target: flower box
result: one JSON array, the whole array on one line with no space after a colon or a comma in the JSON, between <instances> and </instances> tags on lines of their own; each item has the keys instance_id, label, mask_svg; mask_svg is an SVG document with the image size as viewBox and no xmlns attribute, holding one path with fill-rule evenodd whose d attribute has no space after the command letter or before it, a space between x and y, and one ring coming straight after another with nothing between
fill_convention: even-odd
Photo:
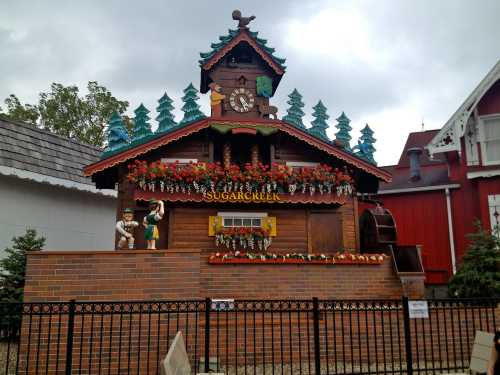
<instances>
[{"instance_id":1,"label":"flower box","mask_svg":"<svg viewBox=\"0 0 500 375\"><path fill-rule=\"evenodd\" d=\"M256 254L240 252L230 252L226 253L215 253L210 255L207 262L214 265L231 264L270 264L274 265L293 264L328 265L381 265L388 256L384 254L365 254L337 253L333 255L328 255L320 254L316 255L310 254L272 254L268 253Z\"/></svg>"},{"instance_id":2,"label":"flower box","mask_svg":"<svg viewBox=\"0 0 500 375\"><path fill-rule=\"evenodd\" d=\"M283 164L274 163L270 166L259 163L257 165L247 164L241 167L237 165L231 165L224 168L218 163L210 163L200 162L181 165L177 162L172 163L156 162L149 163L137 160L129 166L128 181L136 185L138 190L166 195L200 196L202 200L231 201L280 201L278 195L286 195L290 197L298 197L299 202L306 201L310 198L319 197L319 201L346 198L354 193L353 179L346 169L342 170L321 164L313 167L292 168Z\"/></svg>"}]
</instances>

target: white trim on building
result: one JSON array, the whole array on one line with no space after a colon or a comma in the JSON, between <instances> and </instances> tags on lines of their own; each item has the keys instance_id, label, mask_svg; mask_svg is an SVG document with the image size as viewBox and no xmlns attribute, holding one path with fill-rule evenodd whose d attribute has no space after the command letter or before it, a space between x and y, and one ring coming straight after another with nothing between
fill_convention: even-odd
<instances>
[{"instance_id":1,"label":"white trim on building","mask_svg":"<svg viewBox=\"0 0 500 375\"><path fill-rule=\"evenodd\" d=\"M500 176L500 169L496 169L494 170L485 170L470 172L467 173L467 178L469 179L482 178L487 178L491 177Z\"/></svg>"},{"instance_id":2,"label":"white trim on building","mask_svg":"<svg viewBox=\"0 0 500 375\"><path fill-rule=\"evenodd\" d=\"M490 222L491 230L494 231L496 227L500 225L500 194L496 194L492 195L488 195L488 205L490 217Z\"/></svg>"},{"instance_id":3,"label":"white trim on building","mask_svg":"<svg viewBox=\"0 0 500 375\"><path fill-rule=\"evenodd\" d=\"M319 163L317 162L310 162L292 161L286 161L286 166L288 166L294 168L311 167L315 167L319 165Z\"/></svg>"},{"instance_id":4,"label":"white trim on building","mask_svg":"<svg viewBox=\"0 0 500 375\"><path fill-rule=\"evenodd\" d=\"M403 193L408 193L419 192L432 191L450 189L455 189L460 188L460 184L450 184L446 185L443 185L429 186L410 188L397 189L385 190L379 190L377 194L378 195L383 195Z\"/></svg>"},{"instance_id":5,"label":"white trim on building","mask_svg":"<svg viewBox=\"0 0 500 375\"><path fill-rule=\"evenodd\" d=\"M426 147L432 158L433 154L451 151L456 151L461 152L460 138L464 136L470 116L473 114L476 107L479 102L486 93L500 77L500 59L451 117Z\"/></svg>"},{"instance_id":6,"label":"white trim on building","mask_svg":"<svg viewBox=\"0 0 500 375\"><path fill-rule=\"evenodd\" d=\"M46 184L84 191L95 194L99 194L111 197L117 197L117 191L108 189L96 189L93 185L89 185L73 181L50 176L45 175L33 172L10 167L4 166L0 166L0 174L6 176L14 176L23 179Z\"/></svg>"}]
</instances>

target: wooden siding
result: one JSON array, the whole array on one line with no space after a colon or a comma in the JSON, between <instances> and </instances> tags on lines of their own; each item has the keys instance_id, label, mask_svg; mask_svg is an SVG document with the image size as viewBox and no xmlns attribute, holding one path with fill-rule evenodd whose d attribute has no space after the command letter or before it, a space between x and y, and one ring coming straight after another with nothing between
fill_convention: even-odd
<instances>
[{"instance_id":1,"label":"wooden siding","mask_svg":"<svg viewBox=\"0 0 500 375\"><path fill-rule=\"evenodd\" d=\"M478 104L478 113L480 116L494 114L500 114L500 80L493 85L483 97Z\"/></svg>"},{"instance_id":2,"label":"wooden siding","mask_svg":"<svg viewBox=\"0 0 500 375\"><path fill-rule=\"evenodd\" d=\"M437 284L446 283L452 274L446 203L445 190L438 191L422 192L415 194L399 194L383 195L379 197L385 207L391 211L395 219L398 238L397 245L421 245L423 265L426 272L426 284ZM360 204L360 211L373 206L365 204Z\"/></svg>"},{"instance_id":3,"label":"wooden siding","mask_svg":"<svg viewBox=\"0 0 500 375\"><path fill-rule=\"evenodd\" d=\"M308 223L310 212L330 212L342 216L338 222L339 228L332 227L336 224L332 222L331 234L341 235L338 248L329 251L337 251L342 247L353 249L356 245L356 238L353 206L352 201L341 208L333 208L312 209L301 207L289 207L283 208L270 205L250 206L241 206L229 205L214 207L201 207L171 206L170 209L169 248L191 248L215 250L214 238L208 236L208 218L222 211L265 212L270 216L277 218L277 236L273 240L270 250L275 251L298 251L302 252L315 251L310 246ZM165 231L165 224L162 224L161 231Z\"/></svg>"},{"instance_id":4,"label":"wooden siding","mask_svg":"<svg viewBox=\"0 0 500 375\"><path fill-rule=\"evenodd\" d=\"M207 236L208 224L208 217L214 215L219 211L264 211L278 219L278 236L273 239L272 250L311 252L314 250L308 223L310 212L333 212L339 215L337 223L338 228L333 228L331 232L338 237L341 232L340 240L332 243L336 248L329 251L336 251L342 249L358 249L359 237L357 233L357 212L355 201L350 198L344 206L309 206L300 204L244 205L225 204L211 205L205 203L195 204L167 203L165 218L159 223L160 239L157 243L157 248L181 248L214 249L214 239ZM179 158L196 159L200 161L208 161L213 157L210 145L210 140L219 142L222 136L208 130L182 139L176 142L152 151L139 158L149 162L167 158ZM309 161L324 162L341 167L343 164L334 164L334 159L282 133L279 137L271 136L267 141L271 144L278 144L276 162L297 161ZM118 193L117 220L121 219L122 210L129 207L136 211L136 220L141 221L147 211L147 202L136 202L133 197L134 185L126 181L127 167L121 165ZM141 226L136 232L136 248L146 248L146 242L143 237L143 231ZM255 136L247 136L253 140ZM262 148L266 143L261 143Z\"/></svg>"},{"instance_id":5,"label":"wooden siding","mask_svg":"<svg viewBox=\"0 0 500 375\"><path fill-rule=\"evenodd\" d=\"M310 146L291 137L285 134L279 134L275 140L275 152L274 157L277 162L295 161L304 162L324 162L326 157L319 153Z\"/></svg>"},{"instance_id":6,"label":"wooden siding","mask_svg":"<svg viewBox=\"0 0 500 375\"><path fill-rule=\"evenodd\" d=\"M262 60L257 54L253 53L253 58L256 63L248 64L239 63L237 68L228 68L225 63L217 64L209 74L212 80L221 86L222 92L226 97L223 102L223 116L244 118L246 119L259 117L259 112L257 108L257 102L269 103L269 98L257 97L256 90L256 78L259 76L267 76L272 79L275 74ZM248 113L240 113L233 110L229 103L229 98L233 90L242 87L252 92L256 100L253 108ZM246 83L242 86L238 79L242 76L246 78Z\"/></svg>"},{"instance_id":7,"label":"wooden siding","mask_svg":"<svg viewBox=\"0 0 500 375\"><path fill-rule=\"evenodd\" d=\"M481 179L479 180L477 185L478 189L478 203L480 210L480 218L484 228L489 229L491 228L491 223L489 210L488 199L488 195L495 195L500 194L500 177L495 177L497 178Z\"/></svg>"}]
</instances>

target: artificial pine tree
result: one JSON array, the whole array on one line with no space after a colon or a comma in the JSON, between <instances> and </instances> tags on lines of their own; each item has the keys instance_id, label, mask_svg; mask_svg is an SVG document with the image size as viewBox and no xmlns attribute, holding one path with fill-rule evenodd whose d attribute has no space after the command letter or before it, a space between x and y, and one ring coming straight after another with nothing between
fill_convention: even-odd
<instances>
[{"instance_id":1,"label":"artificial pine tree","mask_svg":"<svg viewBox=\"0 0 500 375\"><path fill-rule=\"evenodd\" d=\"M338 123L337 123L336 127L339 131L335 134L336 138L336 141L346 149L350 150L350 139L351 141L350 131L353 129L350 125L350 120L343 111L340 116L336 119Z\"/></svg>"},{"instance_id":2,"label":"artificial pine tree","mask_svg":"<svg viewBox=\"0 0 500 375\"><path fill-rule=\"evenodd\" d=\"M500 298L500 269L498 268L500 263L500 242L498 228L493 233L483 229L479 220L476 224L477 232L469 234L470 244L466 253L463 258L461 266L453 277L449 284L449 294L452 297L465 298L475 298L479 297Z\"/></svg>"},{"instance_id":3,"label":"artificial pine tree","mask_svg":"<svg viewBox=\"0 0 500 375\"><path fill-rule=\"evenodd\" d=\"M376 164L374 157L374 153L376 150L374 146L373 146L376 140L373 136L374 133L368 125L367 123L366 125L361 131L362 136L358 139L358 145L359 151L355 153L361 157L374 164Z\"/></svg>"},{"instance_id":4,"label":"artificial pine tree","mask_svg":"<svg viewBox=\"0 0 500 375\"><path fill-rule=\"evenodd\" d=\"M172 99L166 93L158 100L159 104L156 109L159 113L156 119L159 123L158 129L155 131L158 133L167 131L177 125L174 119L174 115L171 112L174 108Z\"/></svg>"},{"instance_id":5,"label":"artificial pine tree","mask_svg":"<svg viewBox=\"0 0 500 375\"><path fill-rule=\"evenodd\" d=\"M200 98L197 96L198 90L193 86L191 82L184 91L184 96L181 98L184 104L182 108L181 108L184 113L184 116L179 125L183 125L198 120L202 119L206 117L200 110L200 106L195 102Z\"/></svg>"},{"instance_id":6,"label":"artificial pine tree","mask_svg":"<svg viewBox=\"0 0 500 375\"><path fill-rule=\"evenodd\" d=\"M114 151L123 147L127 145L130 141L128 133L126 129L125 124L122 119L118 112L114 112L111 117L108 123L107 134L108 143L106 151Z\"/></svg>"},{"instance_id":7,"label":"artificial pine tree","mask_svg":"<svg viewBox=\"0 0 500 375\"><path fill-rule=\"evenodd\" d=\"M140 106L134 111L135 115L134 121L133 136L133 141L139 140L152 134L151 126L147 121L151 118L147 115L150 111L141 103Z\"/></svg>"},{"instance_id":8,"label":"artificial pine tree","mask_svg":"<svg viewBox=\"0 0 500 375\"><path fill-rule=\"evenodd\" d=\"M26 263L26 256L28 252L37 251L41 250L45 244L45 238L37 236L36 230L32 229L27 229L26 233L22 236L12 238L13 245L12 248L6 248L4 252L8 255L0 261L0 302L23 302L23 293L25 281Z\"/></svg>"},{"instance_id":9,"label":"artificial pine tree","mask_svg":"<svg viewBox=\"0 0 500 375\"><path fill-rule=\"evenodd\" d=\"M329 117L326 112L327 110L323 104L321 100L313 107L313 114L312 114L315 119L311 122L312 127L307 130L314 135L327 141L330 141L326 133L326 129L328 128L328 124L326 121Z\"/></svg>"},{"instance_id":10,"label":"artificial pine tree","mask_svg":"<svg viewBox=\"0 0 500 375\"><path fill-rule=\"evenodd\" d=\"M287 110L287 114L282 119L300 128L305 129L305 125L303 123L302 119L305 114L302 109L304 107L304 103L302 101L302 95L295 89L288 95L289 99L287 102L290 106Z\"/></svg>"}]
</instances>

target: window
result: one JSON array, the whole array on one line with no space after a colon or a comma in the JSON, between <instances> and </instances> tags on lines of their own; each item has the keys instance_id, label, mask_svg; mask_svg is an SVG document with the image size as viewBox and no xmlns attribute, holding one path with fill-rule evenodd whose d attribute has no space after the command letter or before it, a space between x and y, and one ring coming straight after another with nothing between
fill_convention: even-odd
<instances>
[{"instance_id":1,"label":"window","mask_svg":"<svg viewBox=\"0 0 500 375\"><path fill-rule=\"evenodd\" d=\"M179 166L180 165L186 165L190 163L197 163L198 161L198 159L179 158L163 158L162 157L161 162L166 163L172 163L177 162Z\"/></svg>"},{"instance_id":2,"label":"window","mask_svg":"<svg viewBox=\"0 0 500 375\"><path fill-rule=\"evenodd\" d=\"M492 231L500 224L500 195L489 195L488 198L488 203L490 219L490 223Z\"/></svg>"},{"instance_id":3,"label":"window","mask_svg":"<svg viewBox=\"0 0 500 375\"><path fill-rule=\"evenodd\" d=\"M239 227L258 228L262 226L262 218L267 217L267 213L260 213L236 212L219 212L218 216L222 217L222 223L223 227Z\"/></svg>"},{"instance_id":4,"label":"window","mask_svg":"<svg viewBox=\"0 0 500 375\"><path fill-rule=\"evenodd\" d=\"M484 165L500 164L500 116L497 115L493 116L488 116L480 118L481 143L482 159Z\"/></svg>"},{"instance_id":5,"label":"window","mask_svg":"<svg viewBox=\"0 0 500 375\"><path fill-rule=\"evenodd\" d=\"M288 166L294 168L304 168L302 167L312 168L316 167L320 163L314 162L309 162L291 161L286 161L286 166Z\"/></svg>"}]
</instances>

